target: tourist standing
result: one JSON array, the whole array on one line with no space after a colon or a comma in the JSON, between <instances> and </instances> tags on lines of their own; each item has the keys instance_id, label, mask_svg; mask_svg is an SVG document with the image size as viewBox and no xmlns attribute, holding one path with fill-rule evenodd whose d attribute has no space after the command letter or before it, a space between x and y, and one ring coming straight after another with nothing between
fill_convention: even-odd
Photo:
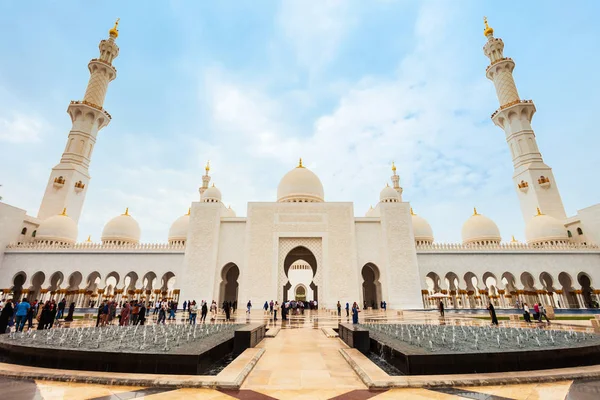
<instances>
[{"instance_id":1,"label":"tourist standing","mask_svg":"<svg viewBox=\"0 0 600 400\"><path fill-rule=\"evenodd\" d=\"M175 315L176 303L174 302L170 302L169 312L169 316L168 320L176 320Z\"/></svg>"},{"instance_id":2,"label":"tourist standing","mask_svg":"<svg viewBox=\"0 0 600 400\"><path fill-rule=\"evenodd\" d=\"M269 307L268 301L265 301L264 306L263 304L264 314L267 315Z\"/></svg>"},{"instance_id":3,"label":"tourist standing","mask_svg":"<svg viewBox=\"0 0 600 400\"><path fill-rule=\"evenodd\" d=\"M387 302L385 301L383 301L383 308L384 312L387 311Z\"/></svg>"},{"instance_id":4,"label":"tourist standing","mask_svg":"<svg viewBox=\"0 0 600 400\"><path fill-rule=\"evenodd\" d=\"M125 303L121 310L119 325L122 326L127 326L129 323L130 315L131 311L131 307L129 303L125 301Z\"/></svg>"},{"instance_id":5,"label":"tourist standing","mask_svg":"<svg viewBox=\"0 0 600 400\"><path fill-rule=\"evenodd\" d=\"M30 307L31 307L27 299L23 299L15 308L15 326L16 332L21 332L24 327Z\"/></svg>"},{"instance_id":6,"label":"tourist standing","mask_svg":"<svg viewBox=\"0 0 600 400\"><path fill-rule=\"evenodd\" d=\"M537 322L541 322L540 313L539 307L537 303L534 303L534 320Z\"/></svg>"},{"instance_id":7,"label":"tourist standing","mask_svg":"<svg viewBox=\"0 0 600 400\"><path fill-rule=\"evenodd\" d=\"M183 307L183 309L184 313L187 309L187 303L188 305L187 301L184 300Z\"/></svg>"},{"instance_id":8,"label":"tourist standing","mask_svg":"<svg viewBox=\"0 0 600 400\"><path fill-rule=\"evenodd\" d=\"M226 321L230 321L230 313L231 311L229 302L225 301L223 307L225 313L225 317Z\"/></svg>"},{"instance_id":9,"label":"tourist standing","mask_svg":"<svg viewBox=\"0 0 600 400\"><path fill-rule=\"evenodd\" d=\"M188 304L189 310L189 316L190 324L196 324L196 320L198 308L196 304L195 299L194 301Z\"/></svg>"},{"instance_id":10,"label":"tourist standing","mask_svg":"<svg viewBox=\"0 0 600 400\"><path fill-rule=\"evenodd\" d=\"M441 299L439 305L438 309L439 307L440 316L443 317L444 317L444 304L442 300Z\"/></svg>"},{"instance_id":11,"label":"tourist standing","mask_svg":"<svg viewBox=\"0 0 600 400\"><path fill-rule=\"evenodd\" d=\"M64 298L58 303L57 308L57 312L56 319L60 319L63 318L66 305L66 298Z\"/></svg>"},{"instance_id":12,"label":"tourist standing","mask_svg":"<svg viewBox=\"0 0 600 400\"><path fill-rule=\"evenodd\" d=\"M345 307L347 319L349 316L349 311L350 307L349 306L349 302L347 302Z\"/></svg>"},{"instance_id":13,"label":"tourist standing","mask_svg":"<svg viewBox=\"0 0 600 400\"><path fill-rule=\"evenodd\" d=\"M251 314L250 313L252 306L251 300L249 300L247 304L247 314Z\"/></svg>"},{"instance_id":14,"label":"tourist standing","mask_svg":"<svg viewBox=\"0 0 600 400\"><path fill-rule=\"evenodd\" d=\"M146 318L146 314L147 310L146 306L144 302L143 301L140 305L140 307L138 315L138 322L140 325L144 325Z\"/></svg>"},{"instance_id":15,"label":"tourist standing","mask_svg":"<svg viewBox=\"0 0 600 400\"><path fill-rule=\"evenodd\" d=\"M358 318L359 308L356 302L354 302L352 308L352 320L353 324L358 324Z\"/></svg>"},{"instance_id":16,"label":"tourist standing","mask_svg":"<svg viewBox=\"0 0 600 400\"><path fill-rule=\"evenodd\" d=\"M159 311L157 323L158 324L162 323L165 324L167 308L166 302L163 302Z\"/></svg>"},{"instance_id":17,"label":"tourist standing","mask_svg":"<svg viewBox=\"0 0 600 400\"><path fill-rule=\"evenodd\" d=\"M211 304L210 310L211 314L211 321L216 320L217 314L217 305L215 300L213 300Z\"/></svg>"},{"instance_id":18,"label":"tourist standing","mask_svg":"<svg viewBox=\"0 0 600 400\"><path fill-rule=\"evenodd\" d=\"M75 306L75 302L72 302L69 306L67 318L66 316L65 320L67 322L72 322L74 318L73 316L74 314Z\"/></svg>"},{"instance_id":19,"label":"tourist standing","mask_svg":"<svg viewBox=\"0 0 600 400\"><path fill-rule=\"evenodd\" d=\"M526 322L530 323L531 321L530 315L530 311L528 306L527 303L523 303L523 313L525 322Z\"/></svg>"},{"instance_id":20,"label":"tourist standing","mask_svg":"<svg viewBox=\"0 0 600 400\"><path fill-rule=\"evenodd\" d=\"M339 300L338 299L337 306L337 312L338 316L341 316L341 304Z\"/></svg>"},{"instance_id":21,"label":"tourist standing","mask_svg":"<svg viewBox=\"0 0 600 400\"><path fill-rule=\"evenodd\" d=\"M277 319L277 312L279 311L280 307L277 301L276 300L273 306L273 310L274 320L275 322Z\"/></svg>"},{"instance_id":22,"label":"tourist standing","mask_svg":"<svg viewBox=\"0 0 600 400\"><path fill-rule=\"evenodd\" d=\"M31 330L33 327L33 318L36 313L37 313L37 309L39 305L38 300L36 299L29 309L27 316L28 325L28 329Z\"/></svg>"},{"instance_id":23,"label":"tourist standing","mask_svg":"<svg viewBox=\"0 0 600 400\"><path fill-rule=\"evenodd\" d=\"M13 316L14 312L12 301L13 300L8 300L4 305L1 312L0 313L0 334L2 334L6 333L8 326L9 321L12 316Z\"/></svg>"},{"instance_id":24,"label":"tourist standing","mask_svg":"<svg viewBox=\"0 0 600 400\"><path fill-rule=\"evenodd\" d=\"M138 320L139 316L139 305L138 303L134 301L133 307L132 310L132 315L131 319L132 321L132 325L137 325Z\"/></svg>"},{"instance_id":25,"label":"tourist standing","mask_svg":"<svg viewBox=\"0 0 600 400\"><path fill-rule=\"evenodd\" d=\"M207 301L202 300L201 313L201 322L205 322L208 311Z\"/></svg>"},{"instance_id":26,"label":"tourist standing","mask_svg":"<svg viewBox=\"0 0 600 400\"><path fill-rule=\"evenodd\" d=\"M498 321L493 304L490 301L488 308L487 308L490 314L492 324L498 326Z\"/></svg>"}]
</instances>

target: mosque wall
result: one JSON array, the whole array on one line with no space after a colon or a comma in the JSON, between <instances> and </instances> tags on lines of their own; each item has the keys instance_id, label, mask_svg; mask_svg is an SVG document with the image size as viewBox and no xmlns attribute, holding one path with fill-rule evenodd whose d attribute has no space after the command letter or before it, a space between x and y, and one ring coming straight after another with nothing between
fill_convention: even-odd
<instances>
[{"instance_id":1,"label":"mosque wall","mask_svg":"<svg viewBox=\"0 0 600 400\"><path fill-rule=\"evenodd\" d=\"M191 209L188 235L186 241L185 256L183 262L183 273L184 279L181 283L181 298L190 299L216 299L218 294L213 293L214 285L217 275L217 266L221 221L222 204L217 202L193 202Z\"/></svg>"},{"instance_id":2,"label":"mosque wall","mask_svg":"<svg viewBox=\"0 0 600 400\"><path fill-rule=\"evenodd\" d=\"M355 300L363 305L363 293L362 286L363 280L362 271L368 263L374 265L378 270L380 277L380 284L383 277L387 276L387 269L388 265L384 258L385 250L381 223L379 219L371 218L357 218L355 222L357 261L360 298ZM382 284L381 301L385 300L388 301L388 284Z\"/></svg>"},{"instance_id":3,"label":"mosque wall","mask_svg":"<svg viewBox=\"0 0 600 400\"><path fill-rule=\"evenodd\" d=\"M422 289L427 289L425 281L428 274L433 273L440 278L442 289L449 289L445 282L445 277L451 273L456 274L459 280L459 288L464 289L467 283L467 274L472 273L477 279L477 288L482 289L486 287L483 276L492 274L497 283L497 287L501 289L505 286L501 281L505 273L511 274L514 278L519 289L524 285L521 278L524 273L531 274L536 289L542 289L544 285L541 281L540 275L544 272L548 273L552 279L554 288L558 289L562 286L559 280L559 275L564 272L571 278L573 287L579 287L578 278L582 272L586 274L591 278L591 287L600 287L600 252L582 252L532 251L528 253L511 253L504 250L502 253L482 252L439 253L430 252L417 254L419 269L419 280Z\"/></svg>"},{"instance_id":4,"label":"mosque wall","mask_svg":"<svg viewBox=\"0 0 600 400\"><path fill-rule=\"evenodd\" d=\"M152 271L158 278L158 284L165 273L172 272L175 276L177 288L184 281L181 268L183 261L184 253L163 253L155 252L151 253L135 252L130 253L109 251L100 252L84 251L86 252L68 251L13 251L8 250L4 255L0 284L0 288L11 288L14 276L21 271L25 273L27 278L24 287L28 288L32 283L32 277L38 272L44 272L45 278L42 288L50 286L51 276L56 273L62 274L62 289L67 287L69 278L73 273L78 272L82 274L82 281L78 287L82 288L86 286L88 276L93 272L99 272L101 280L98 286L103 289L106 277L113 271L119 275L117 286L122 286L126 275L131 272L135 272L138 277L136 287L141 288L143 276Z\"/></svg>"},{"instance_id":5,"label":"mosque wall","mask_svg":"<svg viewBox=\"0 0 600 400\"><path fill-rule=\"evenodd\" d=\"M6 266L4 266L4 259L3 255L7 245L18 240L26 214L26 211L10 205L0 202L0 281L4 280L9 273Z\"/></svg>"},{"instance_id":6,"label":"mosque wall","mask_svg":"<svg viewBox=\"0 0 600 400\"><path fill-rule=\"evenodd\" d=\"M383 275L382 282L387 288L388 295L386 300L390 308L423 308L419 286L415 284L419 279L419 268L417 262L416 249L409 203L397 203L379 203L381 216L382 240L384 247L383 256L388 267L387 274Z\"/></svg>"},{"instance_id":7,"label":"mosque wall","mask_svg":"<svg viewBox=\"0 0 600 400\"><path fill-rule=\"evenodd\" d=\"M240 272L238 283L242 278L245 273L244 266L244 253L246 233L246 224L244 219L239 218L228 220L222 220L219 232L218 255L216 267L216 277L214 281L213 299L218 301L220 297L220 288L223 277L223 271L228 264L233 263L237 265Z\"/></svg>"},{"instance_id":8,"label":"mosque wall","mask_svg":"<svg viewBox=\"0 0 600 400\"><path fill-rule=\"evenodd\" d=\"M279 270L283 268L279 251L279 238L298 238L300 244L303 238L320 239L322 252L318 273L321 273L322 284L318 289L319 302L321 306L333 307L337 301L357 299L359 292L358 270L356 260L356 245L354 231L354 216L352 203L249 203L247 215L247 235L243 276L240 283L240 300L252 299L254 304L271 298L281 300L283 291L279 284Z\"/></svg>"},{"instance_id":9,"label":"mosque wall","mask_svg":"<svg viewBox=\"0 0 600 400\"><path fill-rule=\"evenodd\" d=\"M600 244L600 204L597 204L578 211L578 215L580 219L581 223L581 227L585 235L591 243Z\"/></svg>"}]
</instances>

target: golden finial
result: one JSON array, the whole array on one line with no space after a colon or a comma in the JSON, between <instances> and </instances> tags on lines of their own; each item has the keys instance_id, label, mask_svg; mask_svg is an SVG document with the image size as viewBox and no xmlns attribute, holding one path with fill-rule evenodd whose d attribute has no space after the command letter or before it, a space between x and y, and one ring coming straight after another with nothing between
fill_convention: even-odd
<instances>
[{"instance_id":1,"label":"golden finial","mask_svg":"<svg viewBox=\"0 0 600 400\"><path fill-rule=\"evenodd\" d=\"M188 217L191 213L191 208L188 208L188 211L186 215L188 215Z\"/></svg>"},{"instance_id":2,"label":"golden finial","mask_svg":"<svg viewBox=\"0 0 600 400\"><path fill-rule=\"evenodd\" d=\"M297 167L298 168L304 168L302 161L302 158L299 158L299 163Z\"/></svg>"},{"instance_id":3,"label":"golden finial","mask_svg":"<svg viewBox=\"0 0 600 400\"><path fill-rule=\"evenodd\" d=\"M396 170L396 167L394 161L392 161L392 170L395 174Z\"/></svg>"},{"instance_id":4,"label":"golden finial","mask_svg":"<svg viewBox=\"0 0 600 400\"><path fill-rule=\"evenodd\" d=\"M410 209L410 214L414 216L415 215L416 215L414 212L412 206Z\"/></svg>"},{"instance_id":5,"label":"golden finial","mask_svg":"<svg viewBox=\"0 0 600 400\"><path fill-rule=\"evenodd\" d=\"M484 32L484 36L493 35L494 31L488 24L487 16L486 18L484 15L484 21L485 27Z\"/></svg>"},{"instance_id":6,"label":"golden finial","mask_svg":"<svg viewBox=\"0 0 600 400\"><path fill-rule=\"evenodd\" d=\"M120 19L121 18L117 18L115 23L114 27L109 30L109 34L112 38L113 35L116 39L117 38L119 33L118 28L119 23Z\"/></svg>"},{"instance_id":7,"label":"golden finial","mask_svg":"<svg viewBox=\"0 0 600 400\"><path fill-rule=\"evenodd\" d=\"M89 243L92 242L91 239L91 235L88 235L88 237L86 241L87 242Z\"/></svg>"},{"instance_id":8,"label":"golden finial","mask_svg":"<svg viewBox=\"0 0 600 400\"><path fill-rule=\"evenodd\" d=\"M67 216L66 212L66 208L63 208L63 210L61 214L59 215L66 216Z\"/></svg>"},{"instance_id":9,"label":"golden finial","mask_svg":"<svg viewBox=\"0 0 600 400\"><path fill-rule=\"evenodd\" d=\"M535 208L537 209L537 216L544 215L541 211L539 207Z\"/></svg>"},{"instance_id":10,"label":"golden finial","mask_svg":"<svg viewBox=\"0 0 600 400\"><path fill-rule=\"evenodd\" d=\"M125 216L130 216L129 212L127 211L129 210L128 207L127 207L124 214L121 214Z\"/></svg>"},{"instance_id":11,"label":"golden finial","mask_svg":"<svg viewBox=\"0 0 600 400\"><path fill-rule=\"evenodd\" d=\"M518 242L515 238L513 234L512 237L511 243L517 243Z\"/></svg>"},{"instance_id":12,"label":"golden finial","mask_svg":"<svg viewBox=\"0 0 600 400\"><path fill-rule=\"evenodd\" d=\"M208 160L205 167L206 174L208 175L208 173L210 170L210 160Z\"/></svg>"},{"instance_id":13,"label":"golden finial","mask_svg":"<svg viewBox=\"0 0 600 400\"><path fill-rule=\"evenodd\" d=\"M477 215L481 215L477 213L476 207L473 208L474 211L473 216Z\"/></svg>"},{"instance_id":14,"label":"golden finial","mask_svg":"<svg viewBox=\"0 0 600 400\"><path fill-rule=\"evenodd\" d=\"M386 181L386 187L389 187L389 185Z\"/></svg>"},{"instance_id":15,"label":"golden finial","mask_svg":"<svg viewBox=\"0 0 600 400\"><path fill-rule=\"evenodd\" d=\"M212 185L213 189L215 187L215 183L213 183Z\"/></svg>"}]
</instances>

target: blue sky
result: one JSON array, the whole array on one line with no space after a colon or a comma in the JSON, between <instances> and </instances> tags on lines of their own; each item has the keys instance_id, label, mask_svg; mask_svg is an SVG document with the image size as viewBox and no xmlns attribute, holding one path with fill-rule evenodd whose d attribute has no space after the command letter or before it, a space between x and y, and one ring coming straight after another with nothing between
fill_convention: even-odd
<instances>
[{"instance_id":1,"label":"blue sky","mask_svg":"<svg viewBox=\"0 0 600 400\"><path fill-rule=\"evenodd\" d=\"M166 242L169 225L197 199L205 161L211 159L213 180L223 193L223 201L244 216L247 201L275 201L278 181L301 158L323 181L327 201L354 201L357 217L377 202L380 189L389 181L391 160L395 160L406 200L432 225L436 241L458 242L462 223L471 215L473 206L496 221L505 240L524 238L524 225L511 179L513 168L503 132L492 124L489 115L499 107L492 83L484 77L488 60L483 54L482 15L487 15L496 35L505 41L505 55L516 61L514 76L522 99L533 99L538 110L532 122L545 162L552 166L568 215L599 201L597 111L599 103L598 46L600 39L595 19L600 13L599 1L396 1L235 1L214 2L176 1L121 2L45 1L36 3L0 2L0 53L0 195L9 203L36 215L50 171L59 160L71 125L66 109L70 100L82 99L89 76L87 64L116 18L120 17L119 56L114 62L119 76L110 85L104 107L114 119L99 135L90 170L92 178L79 228L80 237L99 240L103 225L128 207L142 227L143 242Z\"/></svg>"}]
</instances>

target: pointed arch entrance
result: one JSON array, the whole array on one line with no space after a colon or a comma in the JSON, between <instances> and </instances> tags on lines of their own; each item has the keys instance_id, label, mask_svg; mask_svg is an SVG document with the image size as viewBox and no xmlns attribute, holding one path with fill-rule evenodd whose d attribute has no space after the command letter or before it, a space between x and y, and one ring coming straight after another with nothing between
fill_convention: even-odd
<instances>
[{"instance_id":1,"label":"pointed arch entrance","mask_svg":"<svg viewBox=\"0 0 600 400\"><path fill-rule=\"evenodd\" d=\"M232 302L233 303L237 301L238 297L239 284L238 281L240 273L238 266L234 263L227 263L223 268L221 272L221 280L219 294L219 305L223 304L224 301Z\"/></svg>"},{"instance_id":2,"label":"pointed arch entrance","mask_svg":"<svg viewBox=\"0 0 600 400\"><path fill-rule=\"evenodd\" d=\"M313 294L313 299L306 299L306 301L315 300L318 302L318 287L314 280L317 273L317 261L315 256L311 250L303 246L297 246L290 250L285 257L283 265L283 271L286 278L286 282L283 286L283 301L293 300L293 298L289 298L288 293L292 286L289 277L290 267L298 261L303 261L309 266L312 271L312 280L309 286Z\"/></svg>"},{"instance_id":3,"label":"pointed arch entrance","mask_svg":"<svg viewBox=\"0 0 600 400\"><path fill-rule=\"evenodd\" d=\"M367 307L371 307L374 309L378 309L382 298L381 293L381 283L379 282L380 272L376 265L368 263L362 267L361 273L363 280L362 288L363 292L363 302Z\"/></svg>"}]
</instances>

